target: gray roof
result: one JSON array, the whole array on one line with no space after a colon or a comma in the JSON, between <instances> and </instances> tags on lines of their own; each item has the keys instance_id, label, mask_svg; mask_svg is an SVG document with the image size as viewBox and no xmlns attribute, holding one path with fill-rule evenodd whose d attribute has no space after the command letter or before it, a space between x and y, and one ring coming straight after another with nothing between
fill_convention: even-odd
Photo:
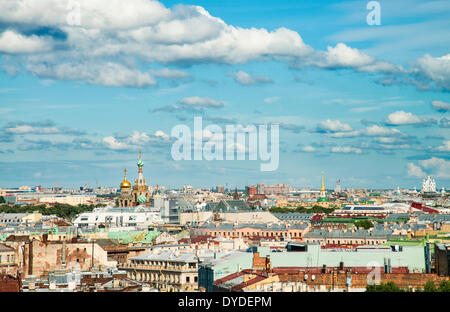
<instances>
[{"instance_id":1,"label":"gray roof","mask_svg":"<svg viewBox=\"0 0 450 312\"><path fill-rule=\"evenodd\" d=\"M291 212L287 213L272 213L273 215L279 219L284 221L295 220L309 221L309 219L315 214L313 213L302 213L294 212Z\"/></svg>"},{"instance_id":2,"label":"gray roof","mask_svg":"<svg viewBox=\"0 0 450 312\"><path fill-rule=\"evenodd\" d=\"M435 214L437 215L431 214L422 214L424 215L420 215L418 218L419 221L440 222L450 221L450 214Z\"/></svg>"},{"instance_id":3,"label":"gray roof","mask_svg":"<svg viewBox=\"0 0 450 312\"><path fill-rule=\"evenodd\" d=\"M11 247L1 244L0 245L0 252L11 252L15 250Z\"/></svg>"},{"instance_id":4,"label":"gray roof","mask_svg":"<svg viewBox=\"0 0 450 312\"><path fill-rule=\"evenodd\" d=\"M251 211L251 209L246 203L244 200L221 200L215 207L211 206L214 212L236 212Z\"/></svg>"}]
</instances>

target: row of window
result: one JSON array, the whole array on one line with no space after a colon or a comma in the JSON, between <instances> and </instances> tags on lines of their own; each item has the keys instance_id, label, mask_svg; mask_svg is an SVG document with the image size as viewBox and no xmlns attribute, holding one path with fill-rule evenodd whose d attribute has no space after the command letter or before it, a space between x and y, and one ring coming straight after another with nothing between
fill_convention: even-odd
<instances>
[{"instance_id":1,"label":"row of window","mask_svg":"<svg viewBox=\"0 0 450 312\"><path fill-rule=\"evenodd\" d=\"M251 232L253 233L247 232L209 232L208 234L213 236L222 235L227 236L225 237L246 236L253 236L270 237L274 237L278 236L281 237L285 237L289 235L296 238L301 238L301 233L297 232L293 232L289 233L285 232ZM197 235L201 235L204 233L200 232L196 232Z\"/></svg>"},{"instance_id":2,"label":"row of window","mask_svg":"<svg viewBox=\"0 0 450 312\"><path fill-rule=\"evenodd\" d=\"M372 240L370 241L359 240L352 241L354 240L347 241L349 240L343 240L341 243L341 240L326 240L326 243L329 244L363 244L367 243L367 245L376 245L387 242L385 241ZM318 243L322 242L322 240L308 240L313 243Z\"/></svg>"},{"instance_id":3,"label":"row of window","mask_svg":"<svg viewBox=\"0 0 450 312\"><path fill-rule=\"evenodd\" d=\"M2 263L2 261L7 260L4 262L9 263L14 262L14 255L8 255L4 256L0 255L0 263Z\"/></svg>"}]
</instances>

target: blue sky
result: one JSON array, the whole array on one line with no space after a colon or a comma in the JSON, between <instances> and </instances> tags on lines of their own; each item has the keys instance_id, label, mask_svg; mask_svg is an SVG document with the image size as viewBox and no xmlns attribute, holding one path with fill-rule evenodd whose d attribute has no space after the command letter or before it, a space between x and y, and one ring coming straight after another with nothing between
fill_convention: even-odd
<instances>
[{"instance_id":1,"label":"blue sky","mask_svg":"<svg viewBox=\"0 0 450 312\"><path fill-rule=\"evenodd\" d=\"M320 171L325 171L327 187L333 188L338 178L344 187L394 188L419 186L424 175L433 175L439 188L450 187L450 93L450 17L450 3L446 1L380 1L381 25L369 26L366 21L368 1L257 1L167 1L74 1L80 4L80 25L68 24L67 16L78 11L67 10L67 0L20 1L3 1L0 7L0 187L16 187L21 185L68 186L94 185L115 186L121 182L123 168L128 168L131 180L136 176L138 151L142 149L145 163L144 172L150 184L178 186L189 184L197 186L234 185L286 183L300 187L320 187ZM193 128L193 116L201 116L223 127L226 123L239 124L280 123L280 164L275 172L260 172L259 161L174 161L169 153L172 145L171 128L180 123Z\"/></svg>"}]
</instances>

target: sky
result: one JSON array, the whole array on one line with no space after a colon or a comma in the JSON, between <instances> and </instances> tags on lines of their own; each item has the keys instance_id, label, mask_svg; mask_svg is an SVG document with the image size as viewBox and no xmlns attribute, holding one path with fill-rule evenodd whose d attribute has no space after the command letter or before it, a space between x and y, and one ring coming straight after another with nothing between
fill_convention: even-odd
<instances>
[{"instance_id":1,"label":"sky","mask_svg":"<svg viewBox=\"0 0 450 312\"><path fill-rule=\"evenodd\" d=\"M143 152L144 173L149 185L212 187L218 185L241 188L246 185L286 183L296 187L320 188L322 170L327 188L333 188L339 178L343 187L392 188L420 188L422 179L428 175L434 178L439 189L450 185L450 1L391 0L379 1L380 25L368 25L367 16L373 9L367 9L368 1L254 1L248 0L228 1L70 0L2 0L0 4L0 187L36 186L118 186L123 178L123 169L127 167L129 180L135 181L139 151ZM273 171L260 171L261 160L173 160L171 149L176 139L172 133L174 126L185 125L193 130L194 116L202 116L204 125L215 124L224 129L226 125L279 125L279 167Z\"/></svg>"}]
</instances>

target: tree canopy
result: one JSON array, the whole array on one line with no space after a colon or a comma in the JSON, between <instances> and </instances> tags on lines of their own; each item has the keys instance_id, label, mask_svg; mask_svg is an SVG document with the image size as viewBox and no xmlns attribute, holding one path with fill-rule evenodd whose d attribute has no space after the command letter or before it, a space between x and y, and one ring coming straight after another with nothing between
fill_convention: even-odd
<instances>
[{"instance_id":1,"label":"tree canopy","mask_svg":"<svg viewBox=\"0 0 450 312\"><path fill-rule=\"evenodd\" d=\"M57 203L47 208L45 204L37 205L16 205L12 206L6 205L0 205L0 212L9 213L32 213L37 211L44 215L55 215L62 218L66 218L70 219L79 214L84 212L88 212L93 210L94 208L104 206L103 204L92 205L81 205L75 206L64 204Z\"/></svg>"}]
</instances>

